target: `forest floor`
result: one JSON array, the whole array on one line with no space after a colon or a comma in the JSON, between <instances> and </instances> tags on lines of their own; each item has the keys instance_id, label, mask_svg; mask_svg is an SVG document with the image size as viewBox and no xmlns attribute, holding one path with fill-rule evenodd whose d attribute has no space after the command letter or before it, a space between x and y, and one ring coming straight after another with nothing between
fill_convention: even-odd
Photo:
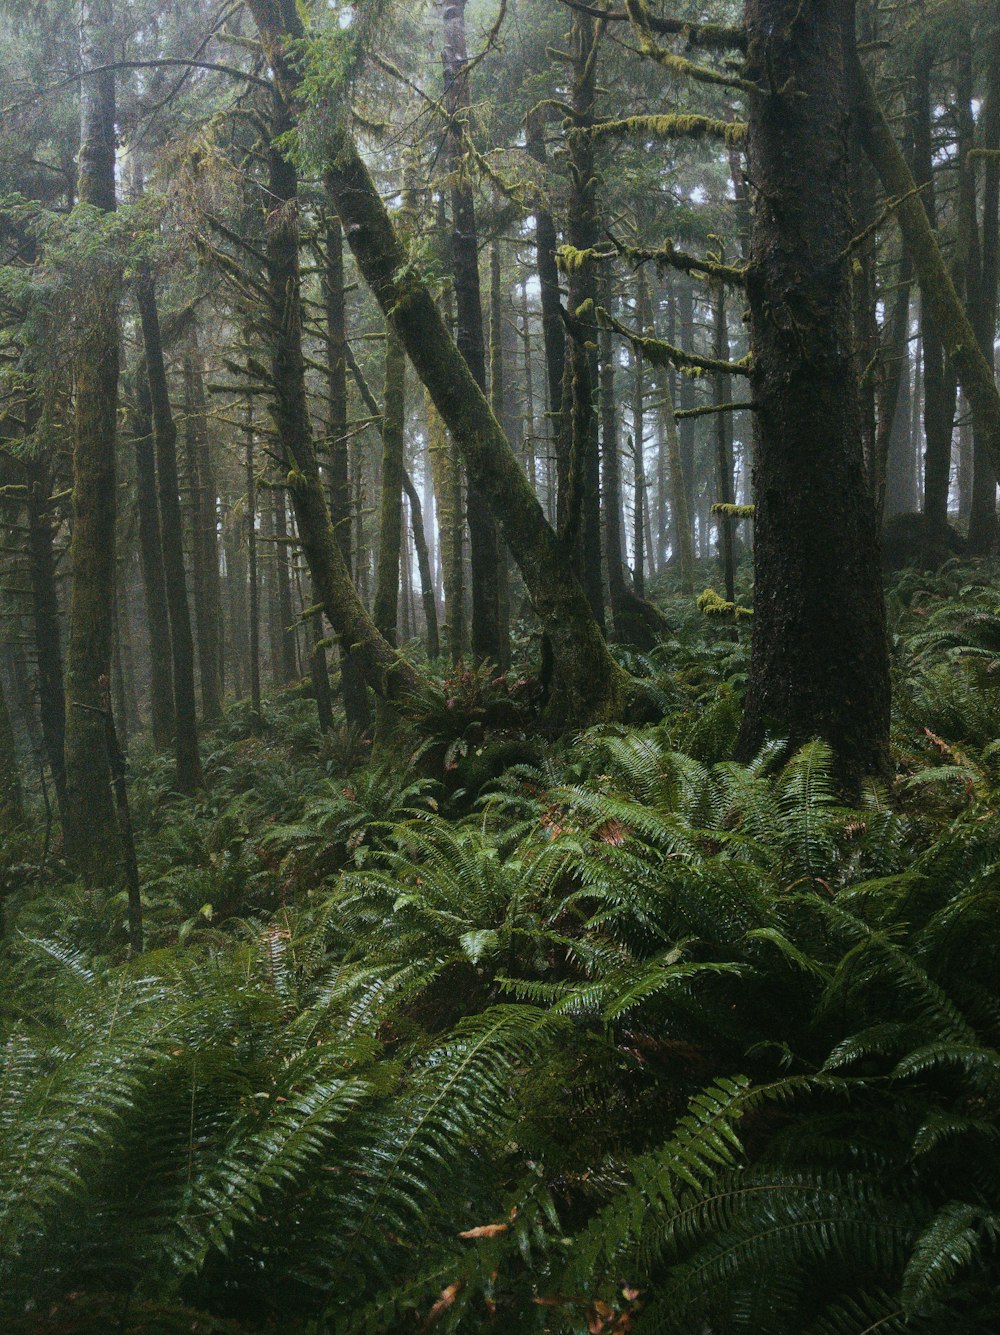
<instances>
[{"instance_id":1,"label":"forest floor","mask_svg":"<svg viewBox=\"0 0 1000 1335\"><path fill-rule=\"evenodd\" d=\"M662 701L663 722L650 728L605 727L553 742L535 735L528 679L461 670L444 677L408 731L374 753L341 727L321 737L310 699L293 691L267 701L259 725L240 703L202 746L206 788L192 800L171 793L171 759L132 749L129 787L138 836L146 951L129 959L125 893L85 890L34 837L5 853L0 971L0 1318L4 1330L29 1332L590 1332L988 1331L1000 1325L1000 596L991 572L956 563L937 576L901 575L891 589L895 776L844 808L820 743L790 754L778 738L749 766L732 762L750 634L665 598L675 635L648 655L620 655Z\"/></svg>"}]
</instances>

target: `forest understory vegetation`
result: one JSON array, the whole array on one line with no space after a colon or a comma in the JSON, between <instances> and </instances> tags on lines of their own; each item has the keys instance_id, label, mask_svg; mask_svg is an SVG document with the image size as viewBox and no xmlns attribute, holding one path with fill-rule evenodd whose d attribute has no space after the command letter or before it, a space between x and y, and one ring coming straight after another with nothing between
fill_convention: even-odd
<instances>
[{"instance_id":1,"label":"forest understory vegetation","mask_svg":"<svg viewBox=\"0 0 1000 1335\"><path fill-rule=\"evenodd\" d=\"M791 751L775 738L747 765L732 761L747 670L747 633L664 596L674 634L627 666L650 681L664 713L656 727L603 726L548 743L523 726L516 673L450 672L412 730L370 750L339 719L321 735L307 687L267 698L259 727L242 701L204 741L205 791L177 796L169 756L135 752L131 777L147 949L130 959L126 893L86 889L34 836L4 851L3 887L0 1229L4 1329L15 1331L668 1331L989 1331L997 1320L1000 841L1000 610L993 568L954 562L934 577L905 572L889 585L895 701L892 778L843 806L823 742Z\"/></svg>"}]
</instances>

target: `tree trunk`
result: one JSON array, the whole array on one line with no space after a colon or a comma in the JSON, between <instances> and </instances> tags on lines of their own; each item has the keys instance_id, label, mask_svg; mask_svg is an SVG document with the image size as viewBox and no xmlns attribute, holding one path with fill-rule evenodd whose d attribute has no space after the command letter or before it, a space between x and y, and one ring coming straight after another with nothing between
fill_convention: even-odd
<instances>
[{"instance_id":1,"label":"tree trunk","mask_svg":"<svg viewBox=\"0 0 1000 1335\"><path fill-rule=\"evenodd\" d=\"M543 343L545 358L547 397L547 436L549 440L549 468L554 454L556 494L554 507L550 496L550 514L555 517L560 513L558 495L567 495L569 460L562 446L563 436L560 428L566 353L566 337L562 314L559 271L556 256L558 237L553 217L543 198L534 206L536 263L539 280ZM547 167L544 115L540 110L528 115L526 123L526 144L529 155L543 168Z\"/></svg>"},{"instance_id":2,"label":"tree trunk","mask_svg":"<svg viewBox=\"0 0 1000 1335\"><path fill-rule=\"evenodd\" d=\"M661 411L662 434L665 438L667 450L667 471L673 516L674 546L680 577L680 592L689 597L694 591L694 535L683 466L683 453L668 378L664 376L661 388L663 396ZM687 377L681 376L682 385Z\"/></svg>"},{"instance_id":3,"label":"tree trunk","mask_svg":"<svg viewBox=\"0 0 1000 1335\"><path fill-rule=\"evenodd\" d=\"M435 503L438 522L442 574L445 598L445 635L452 664L461 658L464 640L464 595L463 528L460 501L461 478L458 456L429 394L426 401L428 428L428 452L435 494Z\"/></svg>"},{"instance_id":4,"label":"tree trunk","mask_svg":"<svg viewBox=\"0 0 1000 1335\"><path fill-rule=\"evenodd\" d=\"M844 256L852 235L849 199L849 41L843 0L816 0L804 16L796 0L747 0L748 77L775 91L751 99L748 138L749 178L756 193L747 287L753 360L751 397L757 406L754 474L755 518L755 609L750 674L738 753L751 756L770 733L797 744L818 735L830 744L841 783L851 791L863 775L887 768L890 691L888 657L876 527L863 461L857 369L853 359L850 278Z\"/></svg>"},{"instance_id":5,"label":"tree trunk","mask_svg":"<svg viewBox=\"0 0 1000 1335\"><path fill-rule=\"evenodd\" d=\"M501 260L499 243L495 238L490 245L490 403L494 414L512 445L516 439L517 424L512 413L507 381L511 367L505 366ZM497 644L498 650L497 665L505 671L510 665L510 587L509 554L504 543L498 540L497 549L498 602Z\"/></svg>"},{"instance_id":6,"label":"tree trunk","mask_svg":"<svg viewBox=\"0 0 1000 1335\"><path fill-rule=\"evenodd\" d=\"M3 840L24 829L25 815L14 734L2 679L0 677L0 855Z\"/></svg>"},{"instance_id":7,"label":"tree trunk","mask_svg":"<svg viewBox=\"0 0 1000 1335\"><path fill-rule=\"evenodd\" d=\"M32 593L32 613L38 677L39 711L43 741L65 838L69 838L69 813L65 761L66 700L63 672L59 600L56 579L55 531L57 524L50 502L52 478L48 464L35 460L28 463L27 501L29 574Z\"/></svg>"},{"instance_id":8,"label":"tree trunk","mask_svg":"<svg viewBox=\"0 0 1000 1335\"><path fill-rule=\"evenodd\" d=\"M70 633L66 664L66 725L65 756L70 818L70 847L74 861L87 883L109 884L121 874L122 848L115 817L103 714L103 691L110 680L113 630L113 598L116 564L116 440L119 372L118 277L109 264L92 280L87 309L79 315L79 338L75 372L75 435L73 457L73 523L70 550ZM112 71L84 77L80 83L81 141L78 182L79 202L108 213L115 209L115 79ZM111 0L80 0L80 66L86 72L113 60Z\"/></svg>"},{"instance_id":9,"label":"tree trunk","mask_svg":"<svg viewBox=\"0 0 1000 1335\"><path fill-rule=\"evenodd\" d=\"M403 470L403 487L409 502L412 521L412 529L421 586L421 598L424 614L426 630L427 654L430 659L436 659L440 652L437 610L430 553L424 523L422 505L418 491L408 471Z\"/></svg>"},{"instance_id":10,"label":"tree trunk","mask_svg":"<svg viewBox=\"0 0 1000 1335\"><path fill-rule=\"evenodd\" d=\"M187 593L176 446L178 434L170 407L154 282L147 267L141 267L136 284L153 421L163 561L169 615L175 714L175 753L177 786L181 792L192 793L202 782L198 745L194 668L194 649Z\"/></svg>"},{"instance_id":11,"label":"tree trunk","mask_svg":"<svg viewBox=\"0 0 1000 1335\"><path fill-rule=\"evenodd\" d=\"M222 647L225 641L222 614L218 541L218 485L210 444L204 386L204 369L196 332L192 330L189 349L184 358L185 396L187 400L187 439L193 490L191 500L194 528L192 562L195 572L194 588L201 591L200 605L195 605L203 713L206 724L215 724L221 719L224 682Z\"/></svg>"},{"instance_id":12,"label":"tree trunk","mask_svg":"<svg viewBox=\"0 0 1000 1335\"><path fill-rule=\"evenodd\" d=\"M726 506L734 504L732 418L730 412L719 412L715 414L717 501ZM726 600L735 602L735 520L730 516L722 512L717 516L720 542L720 554ZM730 348L724 286L718 284L713 295L714 355L718 361L729 362ZM719 372L715 377L716 403L724 404L732 401L731 375L727 372Z\"/></svg>"},{"instance_id":13,"label":"tree trunk","mask_svg":"<svg viewBox=\"0 0 1000 1335\"><path fill-rule=\"evenodd\" d=\"M389 327L386 345L384 411L382 429L382 481L380 511L379 546L373 616L376 627L390 644L397 645L397 614L399 597L402 525L402 498L404 462L405 396L405 352Z\"/></svg>"},{"instance_id":14,"label":"tree trunk","mask_svg":"<svg viewBox=\"0 0 1000 1335\"><path fill-rule=\"evenodd\" d=\"M257 531L257 483L254 444L253 396L247 395L244 424L244 464L246 492L248 584L248 622L250 686L251 706L255 723L259 726L261 715L260 652L260 584L258 566Z\"/></svg>"},{"instance_id":15,"label":"tree trunk","mask_svg":"<svg viewBox=\"0 0 1000 1335\"><path fill-rule=\"evenodd\" d=\"M564 413L564 429L570 433L568 503L561 517L561 533L575 561L577 573L599 628L604 629L603 587L601 562L600 465L598 422L595 407L599 375L594 319L597 292L594 267L574 264L569 275L568 305L571 318L564 402L570 390L569 415ZM568 244L580 251L592 249L600 242L594 146L586 130L593 124L596 93L597 55L604 25L587 14L574 11L571 47L573 56L572 119L573 132L569 138L570 194L568 228Z\"/></svg>"},{"instance_id":16,"label":"tree trunk","mask_svg":"<svg viewBox=\"0 0 1000 1335\"><path fill-rule=\"evenodd\" d=\"M325 286L327 354L327 385L329 401L330 500L331 518L336 538L349 573L354 571L356 562L352 553L351 494L349 470L348 402L346 373L349 347L347 339L342 227L339 218L329 220L326 231ZM359 666L350 653L342 652L340 666L341 690L348 727L362 734L370 732L371 720L367 689Z\"/></svg>"},{"instance_id":17,"label":"tree trunk","mask_svg":"<svg viewBox=\"0 0 1000 1335\"><path fill-rule=\"evenodd\" d=\"M132 429L136 470L136 498L140 561L145 601L147 634L149 643L151 724L153 742L157 751L165 751L172 743L175 723L168 606L158 505L152 414L148 375L144 359L135 376L134 403Z\"/></svg>"},{"instance_id":18,"label":"tree trunk","mask_svg":"<svg viewBox=\"0 0 1000 1335\"><path fill-rule=\"evenodd\" d=\"M470 103L465 18L466 0L441 0L443 31L444 106L450 120L446 148L452 179L451 193L452 217L451 259L453 264L457 344L479 389L486 392L485 346L479 272L477 220L472 186L465 169L463 135L468 129ZM472 611L471 626L473 656L479 661L501 662L499 552L496 525L487 496L470 476L467 491L467 514L470 538Z\"/></svg>"}]
</instances>

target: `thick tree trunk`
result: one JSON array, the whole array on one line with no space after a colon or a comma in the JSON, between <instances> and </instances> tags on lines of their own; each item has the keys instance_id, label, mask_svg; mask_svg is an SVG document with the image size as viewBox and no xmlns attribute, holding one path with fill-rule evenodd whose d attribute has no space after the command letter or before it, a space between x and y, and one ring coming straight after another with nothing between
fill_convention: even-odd
<instances>
[{"instance_id":1,"label":"thick tree trunk","mask_svg":"<svg viewBox=\"0 0 1000 1335\"><path fill-rule=\"evenodd\" d=\"M463 132L467 132L470 101L467 68L468 61L465 25L466 0L441 0L443 31L444 105L451 122L446 143L452 179L451 195L452 217L451 257L453 262L457 344L477 385L484 393L487 386L483 321L479 271L477 222L473 191L464 164ZM467 513L470 538L472 611L471 626L473 657L500 663L504 656L500 625L499 547L495 520L486 494L470 476L467 491Z\"/></svg>"},{"instance_id":2,"label":"thick tree trunk","mask_svg":"<svg viewBox=\"0 0 1000 1335\"><path fill-rule=\"evenodd\" d=\"M593 326L597 292L593 265L573 266L568 279L568 304L571 317L564 402L569 389L569 414L564 414L564 428L569 434L568 504L561 516L561 533L574 558L577 573L599 628L604 629L604 602L601 558L600 457L596 401L599 377L597 343ZM580 252L594 248L600 240L594 146L586 130L593 124L596 93L597 56L604 25L588 15L574 11L572 32L573 80L571 105L573 131L569 138L570 194L568 228L568 243Z\"/></svg>"},{"instance_id":3,"label":"thick tree trunk","mask_svg":"<svg viewBox=\"0 0 1000 1335\"><path fill-rule=\"evenodd\" d=\"M259 725L261 712L260 649L260 585L258 565L257 530L257 484L255 454L255 439L252 395L248 395L245 408L244 427L244 468L246 491L247 554L248 574L248 634L250 690L251 706L255 722Z\"/></svg>"},{"instance_id":4,"label":"thick tree trunk","mask_svg":"<svg viewBox=\"0 0 1000 1335\"><path fill-rule=\"evenodd\" d=\"M327 353L327 385L329 401L329 457L331 518L336 538L349 573L354 571L356 562L352 551L351 496L349 456L347 381L348 344L346 327L343 234L339 217L329 221L326 231L325 269L325 289ZM358 664L350 654L342 651L340 666L341 689L348 726L361 734L371 731L371 718L367 688Z\"/></svg>"},{"instance_id":5,"label":"thick tree trunk","mask_svg":"<svg viewBox=\"0 0 1000 1335\"><path fill-rule=\"evenodd\" d=\"M203 715L206 724L214 725L222 716L223 680L222 646L224 641L218 543L218 487L209 439L202 359L196 335L192 330L191 345L183 360L187 420L185 435L191 484L190 500L193 522L192 570L196 604L196 620Z\"/></svg>"},{"instance_id":6,"label":"thick tree trunk","mask_svg":"<svg viewBox=\"0 0 1000 1335\"><path fill-rule=\"evenodd\" d=\"M279 690L297 680L299 676L298 641L296 618L293 609L288 518L284 488L278 483L272 492L273 576L274 611L274 635L272 639L272 685Z\"/></svg>"},{"instance_id":7,"label":"thick tree trunk","mask_svg":"<svg viewBox=\"0 0 1000 1335\"><path fill-rule=\"evenodd\" d=\"M28 464L27 500L29 575L32 593L32 614L38 678L39 710L43 742L65 838L69 837L69 814L65 762L66 705L54 541L57 522L50 503L52 477L48 464L36 459Z\"/></svg>"},{"instance_id":8,"label":"thick tree trunk","mask_svg":"<svg viewBox=\"0 0 1000 1335\"><path fill-rule=\"evenodd\" d=\"M0 858L3 853L3 840L24 829L25 815L14 734L2 679L0 679Z\"/></svg>"},{"instance_id":9,"label":"thick tree trunk","mask_svg":"<svg viewBox=\"0 0 1000 1335\"><path fill-rule=\"evenodd\" d=\"M830 744L842 784L851 790L864 774L884 771L888 764L889 668L875 517L864 469L856 366L852 354L850 278L844 255L851 238L848 171L849 115L848 41L843 0L817 0L804 12L796 0L747 0L748 77L773 91L751 99L748 140L749 178L756 194L747 282L753 359L752 396L757 407L754 474L755 518L755 609L750 675L738 752L750 756L770 733L799 743L818 735Z\"/></svg>"},{"instance_id":10,"label":"thick tree trunk","mask_svg":"<svg viewBox=\"0 0 1000 1335\"><path fill-rule=\"evenodd\" d=\"M113 631L113 598L116 564L116 442L119 377L118 277L108 264L92 281L87 309L81 312L75 380L75 434L73 458L73 522L70 552L70 633L66 664L66 774L70 819L70 846L73 859L86 882L110 883L121 874L122 846L115 815L104 720L105 688L110 680ZM81 134L78 187L80 201L106 213L115 210L115 84L113 71L84 77L80 84ZM84 72L111 63L113 14L110 0L80 0L80 61Z\"/></svg>"},{"instance_id":11,"label":"thick tree trunk","mask_svg":"<svg viewBox=\"0 0 1000 1335\"><path fill-rule=\"evenodd\" d=\"M136 286L153 420L163 559L170 628L175 714L175 754L177 787L183 792L193 792L202 782L198 745L194 667L194 645L188 604L177 459L177 432L170 405L153 277L145 266L140 269Z\"/></svg>"},{"instance_id":12,"label":"thick tree trunk","mask_svg":"<svg viewBox=\"0 0 1000 1335\"><path fill-rule=\"evenodd\" d=\"M404 466L405 390L406 361L404 350L389 327L386 345L384 411L382 422L382 452L379 544L373 619L378 630L390 644L397 645L397 614L399 597L402 524L402 497Z\"/></svg>"},{"instance_id":13,"label":"thick tree trunk","mask_svg":"<svg viewBox=\"0 0 1000 1335\"><path fill-rule=\"evenodd\" d=\"M490 403L494 414L512 445L516 439L518 425L513 413L508 383L511 368L505 363L505 332L500 244L495 238L490 245L490 358L489 379ZM498 615L497 638L499 654L496 664L505 671L510 665L510 584L509 555L505 543L498 541L497 547L498 567Z\"/></svg>"},{"instance_id":14,"label":"thick tree trunk","mask_svg":"<svg viewBox=\"0 0 1000 1335\"><path fill-rule=\"evenodd\" d=\"M152 412L148 375L144 359L139 366L135 378L132 430L136 470L136 497L140 561L145 601L147 635L149 644L151 725L153 744L159 752L171 746L175 728L168 603L158 504Z\"/></svg>"}]
</instances>

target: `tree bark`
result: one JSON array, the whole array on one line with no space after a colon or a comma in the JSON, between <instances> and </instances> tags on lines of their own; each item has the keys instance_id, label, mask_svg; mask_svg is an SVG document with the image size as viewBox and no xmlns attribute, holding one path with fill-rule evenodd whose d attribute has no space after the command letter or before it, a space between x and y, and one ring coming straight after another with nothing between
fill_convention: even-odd
<instances>
[{"instance_id":1,"label":"tree bark","mask_svg":"<svg viewBox=\"0 0 1000 1335\"><path fill-rule=\"evenodd\" d=\"M349 348L347 339L343 245L343 232L339 217L328 221L326 232L325 265L325 304L327 347L327 384L329 400L330 504L332 525L348 572L355 571L356 560L352 551L351 494L349 461L348 410L346 374ZM371 714L365 682L358 664L350 653L341 651L340 668L341 690L348 727L363 735L371 730Z\"/></svg>"},{"instance_id":2,"label":"tree bark","mask_svg":"<svg viewBox=\"0 0 1000 1335\"><path fill-rule=\"evenodd\" d=\"M818 0L804 13L796 0L747 0L748 77L773 91L750 99L748 142L749 178L756 194L747 282L753 361L751 384L755 411L755 599L751 666L738 754L749 757L769 734L798 744L818 735L830 744L841 783L850 792L863 775L887 769L890 691L888 656L875 517L864 468L857 371L852 352L851 292L846 251L851 238L849 194L850 44L843 0Z\"/></svg>"},{"instance_id":3,"label":"tree bark","mask_svg":"<svg viewBox=\"0 0 1000 1335\"><path fill-rule=\"evenodd\" d=\"M177 786L181 792L191 793L201 785L202 778L199 754L194 669L194 648L187 592L177 458L177 431L170 405L154 282L147 266L141 266L136 285L153 421L163 560L170 628L175 714L175 769Z\"/></svg>"},{"instance_id":4,"label":"tree bark","mask_svg":"<svg viewBox=\"0 0 1000 1335\"><path fill-rule=\"evenodd\" d=\"M147 369L144 361L139 366L135 378L132 430L136 472L137 521L149 648L151 725L154 746L159 752L168 749L173 739L175 725L168 603L157 495L152 410Z\"/></svg>"},{"instance_id":5,"label":"tree bark","mask_svg":"<svg viewBox=\"0 0 1000 1335\"><path fill-rule=\"evenodd\" d=\"M189 348L184 357L185 394L187 401L187 438L193 489L191 499L195 538L191 562L196 571L194 587L201 590L201 611L196 611L203 714L206 724L215 724L221 719L224 690L224 669L222 647L225 642L218 547L218 485L209 436L204 384L204 368L196 330L192 328Z\"/></svg>"},{"instance_id":6,"label":"tree bark","mask_svg":"<svg viewBox=\"0 0 1000 1335\"><path fill-rule=\"evenodd\" d=\"M70 632L66 664L66 724L65 755L71 855L86 882L110 884L121 874L122 847L116 823L104 722L100 714L103 690L111 674L116 547L116 439L119 378L118 275L106 260L89 293L88 309L82 313L75 379L75 433L73 457L73 523L70 550ZM113 71L85 76L80 83L81 126L78 189L80 202L108 214L115 210L115 84ZM85 72L111 63L113 10L110 0L80 0L80 65Z\"/></svg>"},{"instance_id":7,"label":"tree bark","mask_svg":"<svg viewBox=\"0 0 1000 1335\"><path fill-rule=\"evenodd\" d=\"M465 18L466 0L441 0L443 31L444 106L450 120L446 146L451 174L452 233L451 254L453 264L457 344L479 389L485 393L487 386L483 321L479 271L477 220L472 186L465 169L462 135L468 132L470 103ZM471 627L473 656L479 661L503 661L500 625L499 549L496 525L487 496L471 476L467 487L467 514L470 539L472 612Z\"/></svg>"},{"instance_id":8,"label":"tree bark","mask_svg":"<svg viewBox=\"0 0 1000 1335\"><path fill-rule=\"evenodd\" d=\"M0 842L22 830L25 824L25 813L14 734L2 679L0 679Z\"/></svg>"},{"instance_id":9,"label":"tree bark","mask_svg":"<svg viewBox=\"0 0 1000 1335\"><path fill-rule=\"evenodd\" d=\"M32 614L38 678L39 712L43 742L65 838L69 837L69 813L65 761L66 700L63 670L62 642L54 544L57 521L51 506L52 475L49 464L38 459L28 462L27 501L29 575L32 593Z\"/></svg>"},{"instance_id":10,"label":"tree bark","mask_svg":"<svg viewBox=\"0 0 1000 1335\"><path fill-rule=\"evenodd\" d=\"M397 621L400 580L405 411L405 353L394 333L388 327L386 347L384 412L382 422L382 481L380 511L379 546L373 616L376 627L391 645L398 644Z\"/></svg>"}]
</instances>

